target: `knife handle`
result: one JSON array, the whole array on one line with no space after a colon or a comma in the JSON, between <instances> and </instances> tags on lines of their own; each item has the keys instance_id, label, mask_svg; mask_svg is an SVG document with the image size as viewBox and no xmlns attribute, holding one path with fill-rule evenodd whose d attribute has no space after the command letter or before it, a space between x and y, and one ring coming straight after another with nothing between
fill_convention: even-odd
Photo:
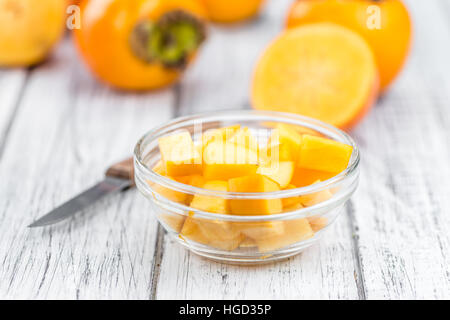
<instances>
[{"instance_id":1,"label":"knife handle","mask_svg":"<svg viewBox=\"0 0 450 320\"><path fill-rule=\"evenodd\" d=\"M106 172L106 176L111 177L126 179L134 182L134 158L130 158L115 164L108 168Z\"/></svg>"}]
</instances>

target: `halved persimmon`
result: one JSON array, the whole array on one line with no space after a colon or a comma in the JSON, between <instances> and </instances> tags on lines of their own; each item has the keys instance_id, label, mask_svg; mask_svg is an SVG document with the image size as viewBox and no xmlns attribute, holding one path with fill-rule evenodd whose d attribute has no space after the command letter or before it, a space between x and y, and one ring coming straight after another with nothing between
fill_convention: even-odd
<instances>
[{"instance_id":1,"label":"halved persimmon","mask_svg":"<svg viewBox=\"0 0 450 320\"><path fill-rule=\"evenodd\" d=\"M286 26L290 28L311 23L332 22L348 28L360 34L370 45L376 58L380 75L380 83L381 91L385 91L393 81L401 70L409 53L412 39L412 22L407 9L402 0L381 1L377 0L354 0L350 1L334 0L297 0L292 5L287 17Z\"/></svg>"},{"instance_id":2,"label":"halved persimmon","mask_svg":"<svg viewBox=\"0 0 450 320\"><path fill-rule=\"evenodd\" d=\"M347 28L329 23L318 23L290 29L281 34L266 50L257 65L254 75L252 90L252 106L257 109L281 111L295 113L316 118L344 129L348 129L358 122L374 103L378 93L379 78L374 56L369 46L361 36Z\"/></svg>"}]
</instances>

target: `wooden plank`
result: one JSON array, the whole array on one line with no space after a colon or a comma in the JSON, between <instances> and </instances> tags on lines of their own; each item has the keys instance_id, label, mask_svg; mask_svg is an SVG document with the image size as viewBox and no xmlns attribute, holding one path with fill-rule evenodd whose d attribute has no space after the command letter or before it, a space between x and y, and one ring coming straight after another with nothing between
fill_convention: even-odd
<instances>
[{"instance_id":1,"label":"wooden plank","mask_svg":"<svg viewBox=\"0 0 450 320\"><path fill-rule=\"evenodd\" d=\"M135 143L142 134L153 126L165 121L172 116L174 97L172 90L146 94L128 94L116 92L100 84L80 65L70 42L66 41L57 51L53 60L35 70L31 76L21 101L17 118L11 129L0 167L1 184L0 191L0 298L17 299L84 299L88 298L107 299L148 298L151 294L152 267L156 232L156 224L146 200L135 190L100 202L69 223L65 223L42 229L27 229L27 225L39 216L101 179L106 166L131 154Z\"/></svg>"},{"instance_id":2,"label":"wooden plank","mask_svg":"<svg viewBox=\"0 0 450 320\"><path fill-rule=\"evenodd\" d=\"M23 69L14 69L8 70L6 69L0 70L0 160L3 149L6 142L10 127L14 120L18 105L19 105L21 95L27 79L28 71Z\"/></svg>"},{"instance_id":3,"label":"wooden plank","mask_svg":"<svg viewBox=\"0 0 450 320\"><path fill-rule=\"evenodd\" d=\"M272 264L259 267L239 267L208 261L188 252L170 239L165 238L159 280L156 294L158 299L251 299L266 298L281 299L306 298L329 299L345 299L358 298L358 287L355 277L357 273L351 236L350 222L347 215L343 214L318 245L314 246L298 256L277 264ZM270 2L261 18L248 24L229 28L223 27L214 27L211 31L212 35L200 59L180 87L179 113L183 114L210 111L221 109L236 109L249 107L248 94L252 71L257 58L268 44L282 28L285 13L290 2L277 0Z\"/></svg>"},{"instance_id":4,"label":"wooden plank","mask_svg":"<svg viewBox=\"0 0 450 320\"><path fill-rule=\"evenodd\" d=\"M443 1L408 1L415 24L415 44L413 53L406 69L398 81L380 102L370 115L354 132L362 150L362 168L360 188L353 202L357 242L366 297L370 299L448 299L450 295L450 219L448 214L450 185L450 172L448 164L450 160L450 116L448 109L450 102L450 66L447 61L450 54L450 44L441 40L450 38L450 28Z\"/></svg>"},{"instance_id":5,"label":"wooden plank","mask_svg":"<svg viewBox=\"0 0 450 320\"><path fill-rule=\"evenodd\" d=\"M355 278L355 269L348 217L343 213L332 228L324 236L319 243L306 250L300 255L282 262L254 267L235 266L216 263L199 257L187 251L171 240L166 239L157 295L157 299L236 299L240 300L249 299L358 299L358 290Z\"/></svg>"}]
</instances>

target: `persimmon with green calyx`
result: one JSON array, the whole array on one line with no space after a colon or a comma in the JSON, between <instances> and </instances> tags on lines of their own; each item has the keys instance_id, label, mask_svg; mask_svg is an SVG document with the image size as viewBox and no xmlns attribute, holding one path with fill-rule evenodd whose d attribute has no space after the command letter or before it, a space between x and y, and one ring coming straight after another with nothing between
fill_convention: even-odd
<instances>
[{"instance_id":1,"label":"persimmon with green calyx","mask_svg":"<svg viewBox=\"0 0 450 320\"><path fill-rule=\"evenodd\" d=\"M172 84L178 80L195 56L199 48L206 38L206 27L205 23L207 14L204 7L195 0L138 0L134 1L124 0L91 0L81 2L81 28L74 31L74 38L80 52L86 63L95 75L104 82L121 89L132 90L144 90L161 88Z\"/></svg>"}]
</instances>

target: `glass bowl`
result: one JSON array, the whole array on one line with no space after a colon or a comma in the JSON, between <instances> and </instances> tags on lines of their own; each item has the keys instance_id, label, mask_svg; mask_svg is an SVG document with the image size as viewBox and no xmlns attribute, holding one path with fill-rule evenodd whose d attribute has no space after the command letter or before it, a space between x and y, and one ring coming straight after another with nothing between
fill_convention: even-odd
<instances>
[{"instance_id":1,"label":"glass bowl","mask_svg":"<svg viewBox=\"0 0 450 320\"><path fill-rule=\"evenodd\" d=\"M218 261L241 264L255 264L279 260L295 255L315 243L334 222L346 202L357 188L359 176L359 151L351 137L341 130L315 119L287 113L244 110L209 113L178 118L147 133L137 143L134 153L135 179L137 188L150 202L156 217L170 236L177 242L198 255ZM260 142L266 140L271 127L277 122L295 126L306 132L313 132L323 136L353 146L353 152L347 168L342 172L329 179L303 187L273 192L247 193L216 191L191 186L161 175L152 170L160 160L158 141L160 137L186 130L190 132L194 141L198 141L202 133L210 129L225 127L236 124L248 127ZM268 215L241 215L221 214L198 210L189 206L189 202L195 194L214 199L222 199L243 205L264 201L282 201L286 203L292 200L318 198L325 194L321 201L306 207L294 206L280 213Z\"/></svg>"}]
</instances>

